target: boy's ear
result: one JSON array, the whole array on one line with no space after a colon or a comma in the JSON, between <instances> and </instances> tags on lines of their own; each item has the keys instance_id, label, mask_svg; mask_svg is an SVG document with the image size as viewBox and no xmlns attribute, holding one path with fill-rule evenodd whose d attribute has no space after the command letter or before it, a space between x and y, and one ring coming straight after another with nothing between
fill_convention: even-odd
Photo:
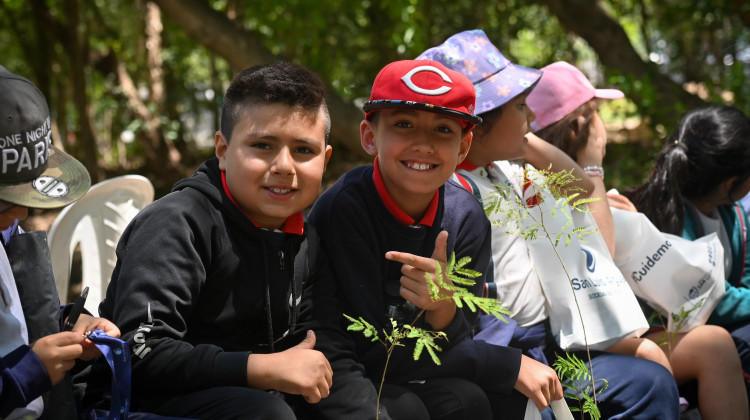
<instances>
[{"instance_id":1,"label":"boy's ear","mask_svg":"<svg viewBox=\"0 0 750 420\"><path fill-rule=\"evenodd\" d=\"M473 138L473 131L470 131L462 135L461 143L460 144L458 157L457 164L461 164L468 154Z\"/></svg>"},{"instance_id":2,"label":"boy's ear","mask_svg":"<svg viewBox=\"0 0 750 420\"><path fill-rule=\"evenodd\" d=\"M375 128L373 123L367 120L363 120L360 124L360 131L361 143L363 148L368 154L373 156L377 155L377 146L375 142L374 136L374 132Z\"/></svg>"},{"instance_id":3,"label":"boy's ear","mask_svg":"<svg viewBox=\"0 0 750 420\"><path fill-rule=\"evenodd\" d=\"M324 169L323 167L324 173L327 168L328 163L332 154L332 146L327 144L325 152L324 165Z\"/></svg>"},{"instance_id":4,"label":"boy's ear","mask_svg":"<svg viewBox=\"0 0 750 420\"><path fill-rule=\"evenodd\" d=\"M228 143L225 137L221 131L217 131L215 135L215 154L219 161L219 169L225 172L226 168L226 154L228 147Z\"/></svg>"}]
</instances>

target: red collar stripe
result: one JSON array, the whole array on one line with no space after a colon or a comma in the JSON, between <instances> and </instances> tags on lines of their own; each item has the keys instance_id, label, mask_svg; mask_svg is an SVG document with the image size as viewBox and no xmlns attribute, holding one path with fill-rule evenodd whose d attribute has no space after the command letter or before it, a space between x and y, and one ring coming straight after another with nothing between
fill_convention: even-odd
<instances>
[{"instance_id":1,"label":"red collar stripe","mask_svg":"<svg viewBox=\"0 0 750 420\"><path fill-rule=\"evenodd\" d=\"M474 193L474 191L471 185L464 176L463 176L457 172L454 172L455 179L467 190L472 193Z\"/></svg>"},{"instance_id":2,"label":"red collar stripe","mask_svg":"<svg viewBox=\"0 0 750 420\"><path fill-rule=\"evenodd\" d=\"M221 176L223 189L225 193L232 202L233 203L239 208L238 204L233 197L228 187L228 185L226 179L226 175L225 171L221 171Z\"/></svg>"},{"instance_id":3,"label":"red collar stripe","mask_svg":"<svg viewBox=\"0 0 750 420\"><path fill-rule=\"evenodd\" d=\"M456 170L461 169L463 169L468 171L472 171L478 168L477 166L471 163L468 159L464 159L462 162L457 165Z\"/></svg>"},{"instance_id":4,"label":"red collar stripe","mask_svg":"<svg viewBox=\"0 0 750 420\"><path fill-rule=\"evenodd\" d=\"M415 220L402 210L389 194L383 181L378 162L377 156L374 162L373 180L377 191L383 203L391 214L400 222L405 225L415 225ZM439 191L436 191L424 216L416 225L422 225L431 226L434 222L439 202Z\"/></svg>"}]
</instances>

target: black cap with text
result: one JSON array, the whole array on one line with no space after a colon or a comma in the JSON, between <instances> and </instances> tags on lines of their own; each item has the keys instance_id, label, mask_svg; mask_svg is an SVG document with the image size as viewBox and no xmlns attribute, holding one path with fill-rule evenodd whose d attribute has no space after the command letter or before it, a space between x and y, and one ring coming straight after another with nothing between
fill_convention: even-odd
<instances>
[{"instance_id":1,"label":"black cap with text","mask_svg":"<svg viewBox=\"0 0 750 420\"><path fill-rule=\"evenodd\" d=\"M0 199L20 206L44 209L62 207L75 201L84 195L89 189L91 182L88 172L81 162L54 146L51 141L51 121L45 97L34 84L25 78L12 73L0 65Z\"/></svg>"}]
</instances>

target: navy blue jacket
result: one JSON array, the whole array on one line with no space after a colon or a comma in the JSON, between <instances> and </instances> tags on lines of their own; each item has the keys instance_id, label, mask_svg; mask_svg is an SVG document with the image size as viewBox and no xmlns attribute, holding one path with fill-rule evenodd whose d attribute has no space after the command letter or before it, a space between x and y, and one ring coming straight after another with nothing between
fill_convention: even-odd
<instances>
[{"instance_id":1,"label":"navy blue jacket","mask_svg":"<svg viewBox=\"0 0 750 420\"><path fill-rule=\"evenodd\" d=\"M399 296L401 264L384 259L386 251L400 251L426 257L432 256L436 237L443 229L449 233L447 251L449 257L454 251L457 259L467 256L473 259L469 267L483 273L487 273L490 256L490 225L481 206L471 194L456 184L449 182L439 189L439 206L432 226L407 226L397 220L386 208L377 191L373 179L373 165L352 169L344 175L317 200L309 216L310 222L317 227L324 246L332 257L332 264L344 313L356 318L361 317L381 331L388 323L389 307L402 307L405 300ZM390 383L403 383L408 381L438 377L460 377L474 381L488 391L509 392L515 384L520 367L521 351L470 339L477 314L465 309L457 311L452 323L443 330L448 336L448 342L442 342L443 352L438 354L442 364L437 367L426 353L417 363L412 359L413 346L397 347L389 362L386 379ZM384 346L365 338L360 332L351 332L350 336L355 340L357 353L369 376L375 383L380 381L386 358ZM412 323L414 312L402 311L396 320L400 323ZM471 290L480 297L486 280L483 275ZM430 329L423 321L416 324Z\"/></svg>"}]
</instances>

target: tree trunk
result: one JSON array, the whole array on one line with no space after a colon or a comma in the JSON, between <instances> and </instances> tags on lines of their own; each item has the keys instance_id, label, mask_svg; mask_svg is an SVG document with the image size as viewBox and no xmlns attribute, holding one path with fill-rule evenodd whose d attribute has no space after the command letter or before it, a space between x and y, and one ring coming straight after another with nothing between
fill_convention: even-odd
<instances>
[{"instance_id":1,"label":"tree trunk","mask_svg":"<svg viewBox=\"0 0 750 420\"><path fill-rule=\"evenodd\" d=\"M653 106L658 113L652 116L655 122L661 122L673 127L685 110L676 108L673 104L682 103L689 109L705 105L704 101L686 91L678 84L659 72L657 66L649 62L644 62L635 50L621 25L604 10L599 1L585 0L536 0L541 4L546 5L566 29L583 38L596 52L602 64L607 68L638 77L652 87L656 93L656 101L664 106ZM629 92L628 98L638 103L649 95L646 89Z\"/></svg>"},{"instance_id":2,"label":"tree trunk","mask_svg":"<svg viewBox=\"0 0 750 420\"><path fill-rule=\"evenodd\" d=\"M65 6L67 21L67 42L63 42L70 59L70 71L73 93L73 101L77 119L76 139L75 144L71 145L71 151L82 162L89 172L92 180L92 184L101 180L103 176L98 167L98 151L89 114L88 97L86 91L87 86L85 74L87 62L88 43L85 36L81 36L79 26L78 4L77 0L65 0Z\"/></svg>"},{"instance_id":3,"label":"tree trunk","mask_svg":"<svg viewBox=\"0 0 750 420\"><path fill-rule=\"evenodd\" d=\"M256 65L264 64L287 58L274 55L258 38L248 31L239 27L226 16L220 13L201 0L153 0L160 8L168 16L194 39L219 56L223 58L237 71ZM363 117L363 112L352 104L339 96L329 85L328 89L327 102L332 119L331 142L334 146L339 145L361 159L367 156L360 145L359 136L359 123Z\"/></svg>"}]
</instances>

